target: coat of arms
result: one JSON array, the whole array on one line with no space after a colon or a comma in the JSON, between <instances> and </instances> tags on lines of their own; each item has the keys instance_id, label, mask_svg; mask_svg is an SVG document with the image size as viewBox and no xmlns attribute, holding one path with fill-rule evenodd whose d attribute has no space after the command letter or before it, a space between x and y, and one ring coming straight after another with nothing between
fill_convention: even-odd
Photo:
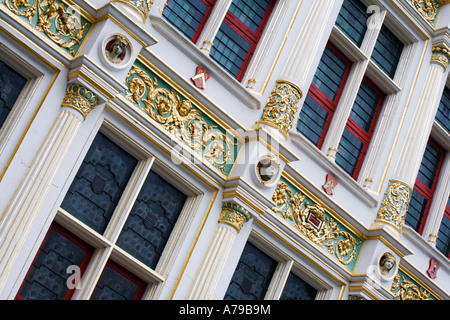
<instances>
[{"instance_id":1,"label":"coat of arms","mask_svg":"<svg viewBox=\"0 0 450 320\"><path fill-rule=\"evenodd\" d=\"M325 192L329 195L333 195L334 193L334 188L337 186L338 182L339 181L330 174L327 174L326 177L326 181L324 185L322 186Z\"/></svg>"}]
</instances>

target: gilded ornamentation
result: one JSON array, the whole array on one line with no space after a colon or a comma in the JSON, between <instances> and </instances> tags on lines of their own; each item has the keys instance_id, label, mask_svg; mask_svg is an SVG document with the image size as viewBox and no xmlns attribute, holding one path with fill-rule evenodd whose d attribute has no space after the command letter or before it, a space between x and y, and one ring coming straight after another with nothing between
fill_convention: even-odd
<instances>
[{"instance_id":1,"label":"gilded ornamentation","mask_svg":"<svg viewBox=\"0 0 450 320\"><path fill-rule=\"evenodd\" d=\"M301 90L293 83L283 80L277 80L277 83L274 89L273 89L264 109L262 117L258 122L268 124L277 128L286 136L289 130L292 128L295 115L298 110L298 105L302 95Z\"/></svg>"},{"instance_id":2,"label":"gilded ornamentation","mask_svg":"<svg viewBox=\"0 0 450 320\"><path fill-rule=\"evenodd\" d=\"M92 92L81 86L76 84L69 84L66 90L66 94L63 100L62 106L72 108L78 110L83 116L85 120L87 116L98 104L98 99Z\"/></svg>"},{"instance_id":3,"label":"gilded ornamentation","mask_svg":"<svg viewBox=\"0 0 450 320\"><path fill-rule=\"evenodd\" d=\"M412 0L412 4L425 20L432 24L434 24L438 11L438 9L440 5L437 1L433 0Z\"/></svg>"},{"instance_id":4,"label":"gilded ornamentation","mask_svg":"<svg viewBox=\"0 0 450 320\"><path fill-rule=\"evenodd\" d=\"M234 161L233 152L232 148L239 144L233 141L235 137L231 137L218 128L215 124L209 124L210 120L200 110L195 109L191 101L187 100L181 100L179 96L174 89L160 86L157 78L149 76L147 72L135 65L129 72L126 79L126 83L128 87L125 94L126 98L140 107L154 120L160 124L174 136L181 141L187 144L190 148L199 153L209 162L221 170L222 173L228 174Z\"/></svg>"},{"instance_id":5,"label":"gilded ornamentation","mask_svg":"<svg viewBox=\"0 0 450 320\"><path fill-rule=\"evenodd\" d=\"M24 18L37 30L43 33L55 43L59 46L65 49L73 56L74 56L91 25L78 13L70 7L57 0L2 0L6 7L13 13Z\"/></svg>"},{"instance_id":6,"label":"gilded ornamentation","mask_svg":"<svg viewBox=\"0 0 450 320\"><path fill-rule=\"evenodd\" d=\"M126 4L129 5L134 8L143 16L144 20L144 22L147 18L150 10L154 2L154 0L114 0L111 2L121 2Z\"/></svg>"},{"instance_id":7,"label":"gilded ornamentation","mask_svg":"<svg viewBox=\"0 0 450 320\"><path fill-rule=\"evenodd\" d=\"M224 202L222 205L222 210L218 221L222 223L228 224L232 226L239 232L242 228L245 222L250 221L251 215L247 210L240 206L236 204L228 202Z\"/></svg>"},{"instance_id":8,"label":"gilded ornamentation","mask_svg":"<svg viewBox=\"0 0 450 320\"><path fill-rule=\"evenodd\" d=\"M435 298L424 288L420 286L411 279L408 279L406 275L400 270L395 277L390 290L393 295L394 300L435 300Z\"/></svg>"},{"instance_id":9,"label":"gilded ornamentation","mask_svg":"<svg viewBox=\"0 0 450 320\"><path fill-rule=\"evenodd\" d=\"M344 265L348 265L357 258L357 254L359 247L362 243L361 241L343 229L341 224L326 213L325 208L318 204L310 203L306 195L299 191L294 193L287 183L280 180L272 198L276 205L272 210L286 220L290 220L297 229L315 243L327 249L329 253L333 255Z\"/></svg>"},{"instance_id":10,"label":"gilded ornamentation","mask_svg":"<svg viewBox=\"0 0 450 320\"><path fill-rule=\"evenodd\" d=\"M436 46L435 45L432 49L433 55L432 53L431 60L429 61L440 64L446 69L448 67L450 58L450 50Z\"/></svg>"},{"instance_id":11,"label":"gilded ornamentation","mask_svg":"<svg viewBox=\"0 0 450 320\"><path fill-rule=\"evenodd\" d=\"M408 185L403 182L395 180L389 180L388 188L381 203L381 207L378 211L375 221L388 222L392 224L400 230L404 223L405 217L410 201L412 193L412 189Z\"/></svg>"}]
</instances>

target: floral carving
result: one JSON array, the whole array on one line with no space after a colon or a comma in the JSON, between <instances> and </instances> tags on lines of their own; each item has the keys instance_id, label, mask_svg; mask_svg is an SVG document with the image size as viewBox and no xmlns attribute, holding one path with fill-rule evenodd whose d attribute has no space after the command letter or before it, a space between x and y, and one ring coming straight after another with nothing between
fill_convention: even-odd
<instances>
[{"instance_id":1,"label":"floral carving","mask_svg":"<svg viewBox=\"0 0 450 320\"><path fill-rule=\"evenodd\" d=\"M403 272L399 271L395 277L391 287L391 292L395 300L434 300L435 298L425 289L421 287L413 282L406 279Z\"/></svg>"},{"instance_id":2,"label":"floral carving","mask_svg":"<svg viewBox=\"0 0 450 320\"><path fill-rule=\"evenodd\" d=\"M438 9L441 5L434 0L412 0L412 4L425 20L434 25L434 21L437 15Z\"/></svg>"},{"instance_id":3,"label":"floral carving","mask_svg":"<svg viewBox=\"0 0 450 320\"><path fill-rule=\"evenodd\" d=\"M73 57L76 53L76 49L81 43L91 25L90 23L83 23L84 18L72 8L64 4L55 0L2 0L6 7L12 12L17 15L27 19L30 24L37 30L43 33L59 46L67 50Z\"/></svg>"},{"instance_id":4,"label":"floral carving","mask_svg":"<svg viewBox=\"0 0 450 320\"><path fill-rule=\"evenodd\" d=\"M171 89L160 86L156 77L150 77L147 72L135 65L129 72L126 79L127 89L125 95L127 99L139 106L154 120L160 124L175 137L186 144L192 149L199 153L222 172L226 174L227 169L225 165L234 163L232 147L239 145L234 142L234 138L224 133L216 126L207 122L209 119L199 110L194 108L192 102L188 100L181 100L176 91Z\"/></svg>"},{"instance_id":5,"label":"floral carving","mask_svg":"<svg viewBox=\"0 0 450 320\"><path fill-rule=\"evenodd\" d=\"M315 243L327 249L329 253L335 256L339 261L345 265L349 264L356 259L358 246L362 244L362 241L358 240L348 232L342 229L340 223L327 214L322 206L318 204L310 203L307 197L299 191L294 193L288 185L280 180L272 198L276 205L272 210L286 220L290 220L297 229Z\"/></svg>"},{"instance_id":6,"label":"floral carving","mask_svg":"<svg viewBox=\"0 0 450 320\"><path fill-rule=\"evenodd\" d=\"M385 196L378 211L376 221L380 221L382 222L386 221L391 223L400 230L404 223L405 217L410 201L412 193L411 187L401 181L391 180L389 182L387 191L385 192Z\"/></svg>"},{"instance_id":7,"label":"floral carving","mask_svg":"<svg viewBox=\"0 0 450 320\"><path fill-rule=\"evenodd\" d=\"M287 135L288 131L292 128L295 115L298 110L298 104L302 96L301 90L294 84L290 82L282 80L278 80L276 86L272 91L264 109L262 117L258 122L268 124L277 128L285 135Z\"/></svg>"}]
</instances>

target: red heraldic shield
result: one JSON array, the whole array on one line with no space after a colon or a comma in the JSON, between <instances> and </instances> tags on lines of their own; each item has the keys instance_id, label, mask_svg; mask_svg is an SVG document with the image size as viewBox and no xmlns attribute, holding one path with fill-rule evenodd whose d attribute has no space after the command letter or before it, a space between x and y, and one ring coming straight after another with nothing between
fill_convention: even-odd
<instances>
[{"instance_id":1,"label":"red heraldic shield","mask_svg":"<svg viewBox=\"0 0 450 320\"><path fill-rule=\"evenodd\" d=\"M322 186L325 192L329 195L333 195L334 193L334 188L337 186L338 182L339 181L330 174L327 174L326 177L326 181L324 185Z\"/></svg>"},{"instance_id":2,"label":"red heraldic shield","mask_svg":"<svg viewBox=\"0 0 450 320\"><path fill-rule=\"evenodd\" d=\"M196 72L195 76L192 77L191 80L197 88L201 89L205 89L206 83L206 81L210 78L210 74L207 73L205 69L202 68L204 67L198 66L196 70Z\"/></svg>"},{"instance_id":3,"label":"red heraldic shield","mask_svg":"<svg viewBox=\"0 0 450 320\"><path fill-rule=\"evenodd\" d=\"M439 263L435 260L434 259L430 259L430 263L429 268L427 271L428 274L431 279L433 279L437 277L437 272L440 267Z\"/></svg>"}]
</instances>

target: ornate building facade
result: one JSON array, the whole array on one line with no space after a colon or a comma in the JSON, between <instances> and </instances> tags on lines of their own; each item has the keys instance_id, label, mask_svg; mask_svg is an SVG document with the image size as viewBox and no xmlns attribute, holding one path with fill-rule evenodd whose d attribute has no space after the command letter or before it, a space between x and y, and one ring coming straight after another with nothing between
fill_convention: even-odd
<instances>
[{"instance_id":1,"label":"ornate building facade","mask_svg":"<svg viewBox=\"0 0 450 320\"><path fill-rule=\"evenodd\" d=\"M450 298L450 76L450 2L446 0L111 0L0 0L0 299L177 299L408 300L446 300Z\"/></svg>"}]
</instances>

